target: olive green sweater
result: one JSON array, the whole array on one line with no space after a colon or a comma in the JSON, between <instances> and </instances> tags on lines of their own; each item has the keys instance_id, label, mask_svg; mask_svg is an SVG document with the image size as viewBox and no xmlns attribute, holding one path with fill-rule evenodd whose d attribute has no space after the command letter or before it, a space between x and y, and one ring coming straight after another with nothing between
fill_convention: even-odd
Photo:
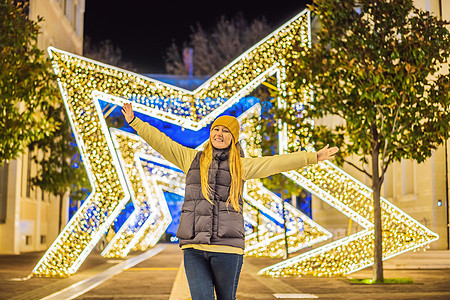
<instances>
[{"instance_id":1,"label":"olive green sweater","mask_svg":"<svg viewBox=\"0 0 450 300\"><path fill-rule=\"evenodd\" d=\"M243 172L243 180L261 178L282 172L299 169L311 164L317 164L317 154L303 151L300 151L288 154L251 158L242 158ZM136 117L130 124L137 132L149 145L163 156L170 162L178 166L186 175L198 150L183 146L170 138L156 128Z\"/></svg>"}]
</instances>

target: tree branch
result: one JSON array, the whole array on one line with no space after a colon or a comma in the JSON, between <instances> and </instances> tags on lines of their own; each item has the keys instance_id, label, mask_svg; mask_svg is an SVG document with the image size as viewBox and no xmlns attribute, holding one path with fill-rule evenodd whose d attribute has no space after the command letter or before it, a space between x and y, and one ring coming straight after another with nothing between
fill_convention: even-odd
<instances>
[{"instance_id":1,"label":"tree branch","mask_svg":"<svg viewBox=\"0 0 450 300\"><path fill-rule=\"evenodd\" d=\"M343 161L348 164L355 168L359 171L365 174L371 179L372 179L372 175L369 173L364 169L357 166L351 162L344 159Z\"/></svg>"},{"instance_id":2,"label":"tree branch","mask_svg":"<svg viewBox=\"0 0 450 300\"><path fill-rule=\"evenodd\" d=\"M390 156L387 162L382 168L382 170L380 178L384 178L385 172L386 174L387 169L390 164L392 160L392 156Z\"/></svg>"},{"instance_id":3,"label":"tree branch","mask_svg":"<svg viewBox=\"0 0 450 300\"><path fill-rule=\"evenodd\" d=\"M384 121L385 119L384 115L381 110L377 105L376 107L381 116L381 130L379 131L383 132ZM383 168L383 164L386 151L387 147L387 138L385 138L385 143L383 151L382 158L381 163L382 161L382 166Z\"/></svg>"},{"instance_id":4,"label":"tree branch","mask_svg":"<svg viewBox=\"0 0 450 300\"><path fill-rule=\"evenodd\" d=\"M402 103L399 104L397 108L396 115L395 114L393 125L390 136L392 136L394 133L397 120L400 107ZM385 144L384 146L382 158L384 158L386 155L387 148L388 142L388 135L386 135L385 140ZM384 161L384 159L381 160Z\"/></svg>"}]
</instances>

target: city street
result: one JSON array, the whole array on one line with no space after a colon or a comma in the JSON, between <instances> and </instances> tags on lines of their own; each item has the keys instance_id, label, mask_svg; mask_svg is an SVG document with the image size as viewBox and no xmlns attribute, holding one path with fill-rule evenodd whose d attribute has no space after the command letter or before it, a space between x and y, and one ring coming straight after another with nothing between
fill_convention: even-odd
<instances>
[{"instance_id":1,"label":"city street","mask_svg":"<svg viewBox=\"0 0 450 300\"><path fill-rule=\"evenodd\" d=\"M171 299L189 299L187 285L183 270L179 268L182 262L182 253L176 244L160 244L145 253L140 252L134 253L125 259L109 260L100 256L98 252L94 252L90 255L77 273L69 278L34 278L26 279L41 256L42 252L27 253L16 256L4 255L0 256L0 299ZM385 278L410 278L415 282L411 284L392 284L374 285L352 284L344 277L325 278L307 277L273 278L256 275L257 271L280 260L281 259L245 258L237 295L237 299L337 299L450 299L450 251L428 251L415 253L406 253L385 263ZM348 276L354 278L370 278L372 269L365 269Z\"/></svg>"},{"instance_id":2,"label":"city street","mask_svg":"<svg viewBox=\"0 0 450 300\"><path fill-rule=\"evenodd\" d=\"M0 300L121 300L187 300L217 297L243 300L288 299L450 299L450 0L403 0L337 1L333 0L257 1L162 1L10 0L0 2L0 92ZM185 272L189 273L190 291Z\"/></svg>"}]
</instances>

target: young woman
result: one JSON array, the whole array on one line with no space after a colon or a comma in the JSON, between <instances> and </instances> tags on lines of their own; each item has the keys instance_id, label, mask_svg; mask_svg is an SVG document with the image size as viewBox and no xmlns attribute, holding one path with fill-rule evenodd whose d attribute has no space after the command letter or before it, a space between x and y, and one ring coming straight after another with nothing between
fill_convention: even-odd
<instances>
[{"instance_id":1,"label":"young woman","mask_svg":"<svg viewBox=\"0 0 450 300\"><path fill-rule=\"evenodd\" d=\"M183 250L185 270L191 294L192 300L214 300L214 289L219 300L235 299L243 258L245 244L242 194L244 181L250 179L266 177L280 172L298 169L322 160L330 159L339 150L335 147L328 149L328 145L316 153L310 153L301 151L289 154L254 158L242 158L238 141L240 125L237 119L231 116L222 116L216 119L211 127L209 140L201 152L178 144L154 127L135 117L130 103L123 105L122 112L127 122L149 145L186 174L185 198L183 203L177 235L181 249Z\"/></svg>"}]
</instances>

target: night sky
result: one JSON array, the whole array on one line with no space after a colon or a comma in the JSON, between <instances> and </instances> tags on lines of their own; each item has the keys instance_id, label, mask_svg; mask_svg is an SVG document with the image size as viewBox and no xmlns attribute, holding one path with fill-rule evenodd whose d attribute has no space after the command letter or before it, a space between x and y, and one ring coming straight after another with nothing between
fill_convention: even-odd
<instances>
[{"instance_id":1,"label":"night sky","mask_svg":"<svg viewBox=\"0 0 450 300\"><path fill-rule=\"evenodd\" d=\"M85 37L89 36L94 43L108 39L112 41L113 45L121 49L123 60L131 62L136 70L141 73L164 73L164 57L166 50L171 44L173 40L180 46L189 39L192 27L199 22L205 30L214 25L222 15L231 18L241 11L247 21L264 16L269 24L275 29L303 10L312 1L308 0L289 1L281 0L263 1L235 0L221 1L179 1L157 0L126 1L110 0L86 0L84 29Z\"/></svg>"}]
</instances>

